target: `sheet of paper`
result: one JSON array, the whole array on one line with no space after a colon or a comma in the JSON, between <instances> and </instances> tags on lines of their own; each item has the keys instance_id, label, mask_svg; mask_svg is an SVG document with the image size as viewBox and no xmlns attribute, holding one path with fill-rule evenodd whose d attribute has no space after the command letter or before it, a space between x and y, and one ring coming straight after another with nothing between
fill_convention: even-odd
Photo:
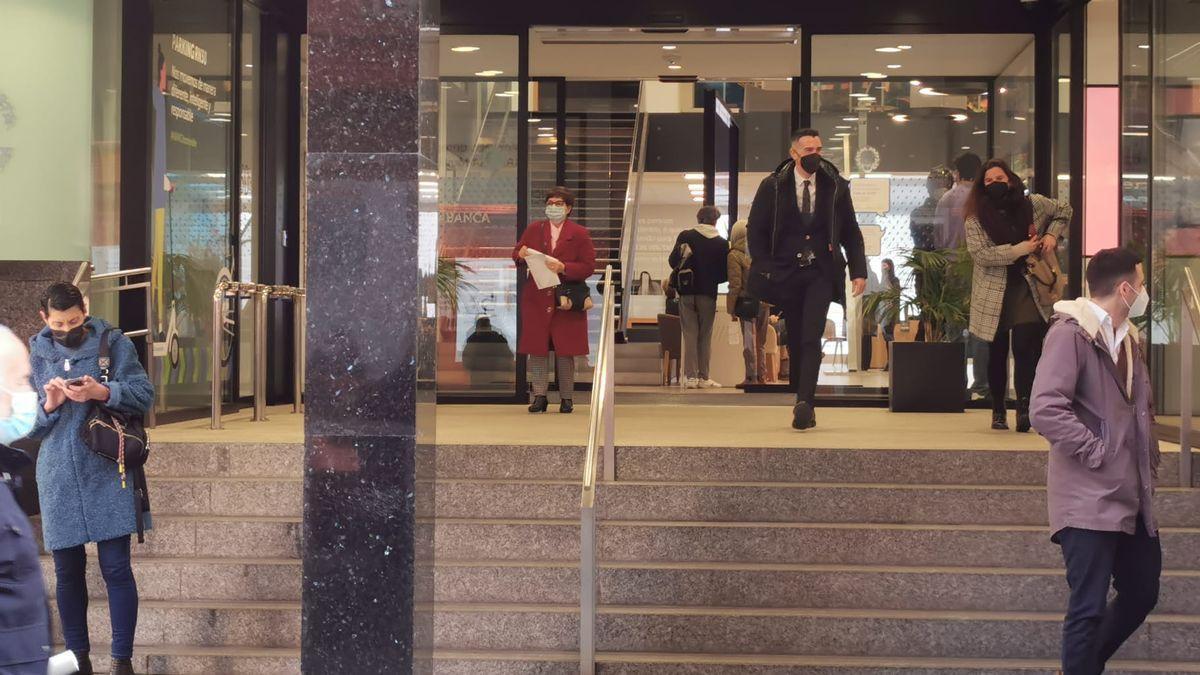
<instances>
[{"instance_id":1,"label":"sheet of paper","mask_svg":"<svg viewBox=\"0 0 1200 675\"><path fill-rule=\"evenodd\" d=\"M531 275L538 289L541 290L559 285L559 279L558 274L550 270L547 263L555 259L540 252L533 249L528 249L526 260L527 265Z\"/></svg>"}]
</instances>

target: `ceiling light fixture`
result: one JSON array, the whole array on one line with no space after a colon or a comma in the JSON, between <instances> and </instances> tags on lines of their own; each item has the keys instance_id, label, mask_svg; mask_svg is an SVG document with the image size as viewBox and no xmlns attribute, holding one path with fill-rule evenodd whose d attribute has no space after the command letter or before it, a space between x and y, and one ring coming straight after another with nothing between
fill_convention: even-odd
<instances>
[{"instance_id":1,"label":"ceiling light fixture","mask_svg":"<svg viewBox=\"0 0 1200 675\"><path fill-rule=\"evenodd\" d=\"M898 45L898 49L903 50L908 50L912 49L912 45Z\"/></svg>"},{"instance_id":2,"label":"ceiling light fixture","mask_svg":"<svg viewBox=\"0 0 1200 675\"><path fill-rule=\"evenodd\" d=\"M531 123L539 123L543 120L540 118L529 118L527 121Z\"/></svg>"},{"instance_id":3,"label":"ceiling light fixture","mask_svg":"<svg viewBox=\"0 0 1200 675\"><path fill-rule=\"evenodd\" d=\"M481 47L475 46L466 45L453 47L451 49L452 52L461 53L469 53L479 51Z\"/></svg>"},{"instance_id":4,"label":"ceiling light fixture","mask_svg":"<svg viewBox=\"0 0 1200 675\"><path fill-rule=\"evenodd\" d=\"M886 75L876 72L865 72L860 74L861 76L869 79L882 79L886 78Z\"/></svg>"},{"instance_id":5,"label":"ceiling light fixture","mask_svg":"<svg viewBox=\"0 0 1200 675\"><path fill-rule=\"evenodd\" d=\"M1006 94L1008 91L1006 87L1002 87L998 90L1000 94Z\"/></svg>"},{"instance_id":6,"label":"ceiling light fixture","mask_svg":"<svg viewBox=\"0 0 1200 675\"><path fill-rule=\"evenodd\" d=\"M856 92L854 93L850 93L849 96L853 98L861 98L869 96L867 95L869 94L860 93Z\"/></svg>"},{"instance_id":7,"label":"ceiling light fixture","mask_svg":"<svg viewBox=\"0 0 1200 675\"><path fill-rule=\"evenodd\" d=\"M727 33L732 31L732 29L728 27L719 27L715 29L715 32L720 32Z\"/></svg>"},{"instance_id":8,"label":"ceiling light fixture","mask_svg":"<svg viewBox=\"0 0 1200 675\"><path fill-rule=\"evenodd\" d=\"M1028 119L1024 116L1019 116L1013 115L1013 119L1017 121L1025 121Z\"/></svg>"},{"instance_id":9,"label":"ceiling light fixture","mask_svg":"<svg viewBox=\"0 0 1200 675\"><path fill-rule=\"evenodd\" d=\"M862 96L857 99L861 102L871 102L876 100L876 98L872 96Z\"/></svg>"},{"instance_id":10,"label":"ceiling light fixture","mask_svg":"<svg viewBox=\"0 0 1200 675\"><path fill-rule=\"evenodd\" d=\"M1017 132L1012 130L1000 130L1000 133L1003 134L1012 135L1016 135Z\"/></svg>"},{"instance_id":11,"label":"ceiling light fixture","mask_svg":"<svg viewBox=\"0 0 1200 675\"><path fill-rule=\"evenodd\" d=\"M1150 45L1148 44L1139 44L1137 48L1146 50L1150 49Z\"/></svg>"},{"instance_id":12,"label":"ceiling light fixture","mask_svg":"<svg viewBox=\"0 0 1200 675\"><path fill-rule=\"evenodd\" d=\"M901 51L901 49L897 47L881 47L875 49L876 52L885 53L897 53Z\"/></svg>"},{"instance_id":13,"label":"ceiling light fixture","mask_svg":"<svg viewBox=\"0 0 1200 675\"><path fill-rule=\"evenodd\" d=\"M693 202L699 203L703 202L703 197L699 196L694 196L692 199Z\"/></svg>"},{"instance_id":14,"label":"ceiling light fixture","mask_svg":"<svg viewBox=\"0 0 1200 675\"><path fill-rule=\"evenodd\" d=\"M843 121L857 122L860 119L857 117L845 117L844 116Z\"/></svg>"},{"instance_id":15,"label":"ceiling light fixture","mask_svg":"<svg viewBox=\"0 0 1200 675\"><path fill-rule=\"evenodd\" d=\"M704 189L704 185L702 184L689 184L688 187L691 190L702 190Z\"/></svg>"},{"instance_id":16,"label":"ceiling light fixture","mask_svg":"<svg viewBox=\"0 0 1200 675\"><path fill-rule=\"evenodd\" d=\"M968 117L966 114L958 113L950 116L953 121L958 122L962 122L967 121Z\"/></svg>"},{"instance_id":17,"label":"ceiling light fixture","mask_svg":"<svg viewBox=\"0 0 1200 675\"><path fill-rule=\"evenodd\" d=\"M678 70L682 69L682 66L678 64L673 63L668 65L668 69L674 70Z\"/></svg>"},{"instance_id":18,"label":"ceiling light fixture","mask_svg":"<svg viewBox=\"0 0 1200 675\"><path fill-rule=\"evenodd\" d=\"M903 123L909 121L909 118L907 114L897 114L892 116L892 120L899 123Z\"/></svg>"},{"instance_id":19,"label":"ceiling light fixture","mask_svg":"<svg viewBox=\"0 0 1200 675\"><path fill-rule=\"evenodd\" d=\"M695 180L704 180L704 173L685 173L683 176L685 181L686 180L690 181Z\"/></svg>"},{"instance_id":20,"label":"ceiling light fixture","mask_svg":"<svg viewBox=\"0 0 1200 675\"><path fill-rule=\"evenodd\" d=\"M843 130L852 129L853 127L849 125L839 125L835 127L836 129Z\"/></svg>"},{"instance_id":21,"label":"ceiling light fixture","mask_svg":"<svg viewBox=\"0 0 1200 675\"><path fill-rule=\"evenodd\" d=\"M945 96L946 94L938 92L931 87L922 87L919 91L922 95L931 96Z\"/></svg>"},{"instance_id":22,"label":"ceiling light fixture","mask_svg":"<svg viewBox=\"0 0 1200 675\"><path fill-rule=\"evenodd\" d=\"M668 44L670 45L662 45L662 49L665 50L669 51L677 49L677 46L672 44Z\"/></svg>"},{"instance_id":23,"label":"ceiling light fixture","mask_svg":"<svg viewBox=\"0 0 1200 675\"><path fill-rule=\"evenodd\" d=\"M499 70L484 70L475 73L476 76L483 77L492 77L503 74L503 71Z\"/></svg>"},{"instance_id":24,"label":"ceiling light fixture","mask_svg":"<svg viewBox=\"0 0 1200 675\"><path fill-rule=\"evenodd\" d=\"M987 134L987 130L977 130L972 132L972 135L983 135Z\"/></svg>"},{"instance_id":25,"label":"ceiling light fixture","mask_svg":"<svg viewBox=\"0 0 1200 675\"><path fill-rule=\"evenodd\" d=\"M922 84L920 80L911 80L909 85L915 86L919 86Z\"/></svg>"},{"instance_id":26,"label":"ceiling light fixture","mask_svg":"<svg viewBox=\"0 0 1200 675\"><path fill-rule=\"evenodd\" d=\"M889 69L898 69L902 68L902 64L888 64L886 67Z\"/></svg>"}]
</instances>

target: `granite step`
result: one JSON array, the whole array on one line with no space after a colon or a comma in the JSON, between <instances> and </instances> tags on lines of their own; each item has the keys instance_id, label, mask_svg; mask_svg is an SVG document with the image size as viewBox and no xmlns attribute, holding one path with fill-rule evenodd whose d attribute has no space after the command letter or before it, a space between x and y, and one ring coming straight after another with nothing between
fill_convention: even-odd
<instances>
[{"instance_id":1,"label":"granite step","mask_svg":"<svg viewBox=\"0 0 1200 675\"><path fill-rule=\"evenodd\" d=\"M903 567L858 565L815 565L736 563L601 563L598 575L598 601L612 605L674 605L724 607L748 606L865 609L984 610L1030 612L1062 612L1068 594L1063 570L1059 568ZM579 597L578 565L566 563L468 561L436 563L435 596L438 602L577 604ZM1157 612L1200 615L1200 570L1169 570L1164 573Z\"/></svg>"},{"instance_id":2,"label":"granite step","mask_svg":"<svg viewBox=\"0 0 1200 675\"><path fill-rule=\"evenodd\" d=\"M596 502L599 517L606 519L641 520L904 523L1045 525L1047 521L1046 490L1038 486L1005 486L819 483L649 482L600 483ZM578 518L580 484L572 481L534 481L467 479L445 479L438 481L435 492L436 514L440 517L479 518ZM1161 488L1156 499L1156 511L1162 526L1200 525L1200 490Z\"/></svg>"},{"instance_id":3,"label":"granite step","mask_svg":"<svg viewBox=\"0 0 1200 675\"><path fill-rule=\"evenodd\" d=\"M151 450L147 466L147 473L153 486L155 479L193 477L303 478L304 445L293 443L213 443L191 442L159 442L154 440L154 431L150 430Z\"/></svg>"},{"instance_id":4,"label":"granite step","mask_svg":"<svg viewBox=\"0 0 1200 675\"><path fill-rule=\"evenodd\" d=\"M147 531L145 544L134 543L132 549L135 558L198 558L202 557L225 558L267 558L300 559L301 517L251 516L212 516L154 515L153 528ZM33 519L32 522L38 542L42 538L39 519Z\"/></svg>"},{"instance_id":5,"label":"granite step","mask_svg":"<svg viewBox=\"0 0 1200 675\"><path fill-rule=\"evenodd\" d=\"M976 525L734 522L714 523L691 521L603 521L599 526L598 555L603 562L753 562L856 565L936 566L1054 568L1062 564L1060 549L1050 542L1046 527L1027 525ZM435 547L438 561L488 560L579 561L579 525L577 520L459 519L442 518L435 524ZM1200 556L1200 528L1164 528L1164 564L1167 569L1193 569Z\"/></svg>"},{"instance_id":6,"label":"granite step","mask_svg":"<svg viewBox=\"0 0 1200 675\"><path fill-rule=\"evenodd\" d=\"M135 649L133 664L136 672L160 675L193 675L203 673L221 673L227 675L282 675L288 673L300 673L300 650L296 648L212 647L169 645L140 645ZM96 673L108 672L110 668L109 646L93 641L92 661Z\"/></svg>"},{"instance_id":7,"label":"granite step","mask_svg":"<svg viewBox=\"0 0 1200 675\"><path fill-rule=\"evenodd\" d=\"M621 481L712 481L928 484L951 485L1045 485L1047 451L1011 450L934 450L670 447L621 447L616 450L617 479ZM580 446L438 445L437 478L484 478L581 480L584 448ZM1178 485L1178 452L1163 453L1159 485L1170 486ZM1200 481L1200 461L1193 468Z\"/></svg>"},{"instance_id":8,"label":"granite step","mask_svg":"<svg viewBox=\"0 0 1200 675\"><path fill-rule=\"evenodd\" d=\"M189 647L207 647L298 648L300 644L301 612L299 602L267 601L188 601L140 600L135 645L155 646L174 645ZM88 623L92 639L99 643L109 643L111 639L108 604L102 600L92 600L88 608ZM57 644L62 642L61 630L56 621L51 637Z\"/></svg>"},{"instance_id":9,"label":"granite step","mask_svg":"<svg viewBox=\"0 0 1200 675\"><path fill-rule=\"evenodd\" d=\"M810 655L597 652L597 673L604 675L828 675L835 673L866 675L1012 675L1055 674L1059 669L1058 661L1051 659L992 659L889 657L859 657ZM575 675L579 672L578 653L573 651L506 651L436 650L434 654L436 675ZM1200 673L1200 664L1184 662L1117 660L1110 662L1106 672L1112 675L1129 675L1133 673Z\"/></svg>"},{"instance_id":10,"label":"granite step","mask_svg":"<svg viewBox=\"0 0 1200 675\"><path fill-rule=\"evenodd\" d=\"M1060 651L1061 613L759 608L706 608L646 606L601 606L597 618L597 649L612 652L636 652L735 653L752 647L755 653L884 657L1054 659ZM507 605L465 604L437 606L435 616L435 649L564 651L578 648L578 607L573 605ZM1147 627L1134 634L1118 654L1118 658L1176 661L1200 661L1200 641L1193 639L1200 626L1200 616L1154 614L1147 620Z\"/></svg>"},{"instance_id":11,"label":"granite step","mask_svg":"<svg viewBox=\"0 0 1200 675\"><path fill-rule=\"evenodd\" d=\"M133 568L138 585L139 597L144 600L223 601L253 600L300 602L301 594L301 569L299 560L264 558L233 559L211 558L146 558L134 555ZM87 580L90 597L100 599L108 597L98 564L93 563L88 565ZM48 592L52 598L56 587L53 562L49 555L42 558L43 575ZM94 562L95 554L91 551L89 557Z\"/></svg>"},{"instance_id":12,"label":"granite step","mask_svg":"<svg viewBox=\"0 0 1200 675\"><path fill-rule=\"evenodd\" d=\"M205 477L201 478L159 478L150 482L150 497L155 515L230 516L263 516L300 517L303 509L303 489L302 478Z\"/></svg>"}]
</instances>

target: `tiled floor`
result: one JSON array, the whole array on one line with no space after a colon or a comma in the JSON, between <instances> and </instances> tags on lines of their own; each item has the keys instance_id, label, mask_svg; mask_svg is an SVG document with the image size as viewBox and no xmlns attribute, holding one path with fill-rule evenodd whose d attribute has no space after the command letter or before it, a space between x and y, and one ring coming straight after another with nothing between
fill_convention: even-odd
<instances>
[{"instance_id":1,"label":"tiled floor","mask_svg":"<svg viewBox=\"0 0 1200 675\"><path fill-rule=\"evenodd\" d=\"M697 404L693 405L617 405L616 412L617 444L656 446L858 448L887 449L974 449L1024 451L1045 451L1047 444L1039 435L989 430L989 411L976 410L958 414L900 414L877 408L819 408L817 429L800 433L789 429L790 411L786 406L720 406ZM586 439L589 408L581 404L571 416L552 412L532 417L517 405L444 405L436 407L438 444L473 445L583 445ZM152 431L153 440L184 442L303 442L302 416L292 414L289 407L270 408L267 422L250 422L248 411L225 417L223 431L209 430L207 419L164 425ZM1177 445L1163 444L1164 451L1177 451Z\"/></svg>"}]
</instances>

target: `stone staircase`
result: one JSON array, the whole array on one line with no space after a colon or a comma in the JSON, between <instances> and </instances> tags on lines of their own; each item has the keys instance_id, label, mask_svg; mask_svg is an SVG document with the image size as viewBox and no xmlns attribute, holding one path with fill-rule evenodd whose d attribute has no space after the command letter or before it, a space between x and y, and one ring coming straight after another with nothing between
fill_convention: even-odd
<instances>
[{"instance_id":1,"label":"stone staircase","mask_svg":"<svg viewBox=\"0 0 1200 675\"><path fill-rule=\"evenodd\" d=\"M138 673L299 673L301 569L300 554L303 446L292 444L212 444L155 442L148 467L154 526L143 545L134 544L134 569L141 597L135 647L135 667ZM99 672L107 672L110 631L105 589L92 546L89 555L89 620L94 657ZM53 600L53 563L47 555L43 560L44 575ZM61 635L56 624L55 639L61 643Z\"/></svg>"},{"instance_id":2,"label":"stone staircase","mask_svg":"<svg viewBox=\"0 0 1200 675\"><path fill-rule=\"evenodd\" d=\"M616 483L600 485L598 649L602 674L950 673L1054 672L1065 591L1059 555L1044 531L1044 453L1016 451L907 451L619 447ZM301 445L157 444L151 468L156 527L145 545L135 546L135 568L142 597L136 652L138 673L299 673ZM440 446L436 492L435 674L578 673L578 484L583 448ZM1200 672L1200 493L1163 487L1159 495L1166 570L1159 608L1109 672ZM100 668L107 667L108 620L102 581L93 562L90 581L93 646ZM1176 455L1166 455L1162 484L1175 484ZM43 562L52 589L52 564Z\"/></svg>"},{"instance_id":3,"label":"stone staircase","mask_svg":"<svg viewBox=\"0 0 1200 675\"><path fill-rule=\"evenodd\" d=\"M1045 523L1044 452L657 448L618 448L617 484L602 484L597 498L599 570L598 660L601 673L672 675L686 673L987 673L1055 671L1066 588L1058 549L1049 541ZM578 668L578 475L583 449L441 447L438 460L435 655L441 673L575 673ZM1159 491L1166 570L1159 609L1119 655L1109 672L1200 672L1200 492L1165 488ZM1167 455L1162 484L1175 483L1175 455Z\"/></svg>"}]
</instances>

